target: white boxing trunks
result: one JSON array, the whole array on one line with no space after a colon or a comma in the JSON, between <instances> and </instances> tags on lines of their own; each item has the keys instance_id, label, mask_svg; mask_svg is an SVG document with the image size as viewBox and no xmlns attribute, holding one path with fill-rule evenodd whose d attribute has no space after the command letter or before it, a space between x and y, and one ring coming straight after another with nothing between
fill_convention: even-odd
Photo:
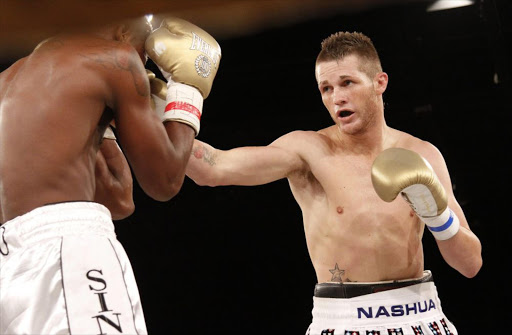
<instances>
[{"instance_id":1,"label":"white boxing trunks","mask_svg":"<svg viewBox=\"0 0 512 335\"><path fill-rule=\"evenodd\" d=\"M109 210L102 205L90 202L70 202L43 206L7 222L0 227L0 334L147 334L145 322L138 290L132 268L124 249L116 238L114 227Z\"/></svg>"},{"instance_id":2,"label":"white boxing trunks","mask_svg":"<svg viewBox=\"0 0 512 335\"><path fill-rule=\"evenodd\" d=\"M306 333L308 335L458 335L457 331L454 326L443 313L437 291L433 281L430 280L407 286L407 281L400 282L399 288L387 289L379 283L354 284L360 285L355 291L363 291L364 285L373 288L377 288L376 293L365 294L347 298L339 298L335 291L340 290L344 293L351 290L350 284L338 283L339 288L329 287L323 291L331 294L336 297L324 297L328 294L317 294L318 291L322 291L322 284L318 284L313 299L312 322ZM424 278L432 275L426 270ZM337 285L334 283L325 283L329 285ZM380 286L382 291L377 290Z\"/></svg>"}]
</instances>

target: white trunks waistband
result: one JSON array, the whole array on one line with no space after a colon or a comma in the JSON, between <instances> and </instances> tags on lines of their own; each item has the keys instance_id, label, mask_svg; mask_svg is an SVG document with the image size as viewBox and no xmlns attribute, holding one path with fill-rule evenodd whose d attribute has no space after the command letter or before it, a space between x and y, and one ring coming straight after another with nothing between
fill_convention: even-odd
<instances>
[{"instance_id":1,"label":"white trunks waistband","mask_svg":"<svg viewBox=\"0 0 512 335\"><path fill-rule=\"evenodd\" d=\"M387 324L406 323L416 320L434 318L442 314L442 308L438 297L436 288L433 282L426 282L402 288L370 294L352 298L345 299L335 298L324 298L314 297L314 307L312 312L314 321L330 320L332 322L344 325L359 326L385 325Z\"/></svg>"},{"instance_id":2,"label":"white trunks waistband","mask_svg":"<svg viewBox=\"0 0 512 335\"><path fill-rule=\"evenodd\" d=\"M70 235L93 234L116 238L110 211L104 206L100 204L92 202L66 202L62 203L52 204L39 207L29 212L4 223L0 228L0 233L15 235L19 242L26 245L57 236Z\"/></svg>"},{"instance_id":3,"label":"white trunks waistband","mask_svg":"<svg viewBox=\"0 0 512 335\"><path fill-rule=\"evenodd\" d=\"M364 295L415 285L421 283L433 281L433 276L429 270L425 270L421 278L401 280L397 280L373 282L328 282L315 284L314 297L333 298L351 298Z\"/></svg>"}]
</instances>

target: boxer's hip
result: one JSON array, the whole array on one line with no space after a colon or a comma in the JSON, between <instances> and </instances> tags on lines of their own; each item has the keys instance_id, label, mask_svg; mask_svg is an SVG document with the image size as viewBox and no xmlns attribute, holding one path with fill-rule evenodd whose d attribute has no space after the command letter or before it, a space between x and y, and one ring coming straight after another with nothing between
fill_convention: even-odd
<instances>
[{"instance_id":1,"label":"boxer's hip","mask_svg":"<svg viewBox=\"0 0 512 335\"><path fill-rule=\"evenodd\" d=\"M433 277L430 271L424 271L424 272L422 277L413 279L388 281L374 282L363 283L359 282L350 282L346 283L340 282L334 282L320 283L315 286L314 296L321 298L352 298L374 293L400 288L414 285L427 282L433 282Z\"/></svg>"},{"instance_id":2,"label":"boxer's hip","mask_svg":"<svg viewBox=\"0 0 512 335\"><path fill-rule=\"evenodd\" d=\"M111 331L146 334L144 318L137 287L131 266L125 251L115 237L114 226L107 208L99 204L87 202L72 202L43 206L5 223L0 229L0 240L4 246L0 259L0 297L2 301L0 305L0 333L60 334L69 333L83 334L103 333L107 330Z\"/></svg>"},{"instance_id":3,"label":"boxer's hip","mask_svg":"<svg viewBox=\"0 0 512 335\"><path fill-rule=\"evenodd\" d=\"M399 330L404 334L408 334L416 329L423 329L431 327L443 327L450 330L452 334L456 334L456 330L443 313L439 297L430 272L425 270L424 277L417 279L400 281L365 283L330 283L318 284L315 290L315 295L313 299L313 321L309 330L311 334L330 334L329 330L362 332L367 331Z\"/></svg>"},{"instance_id":4,"label":"boxer's hip","mask_svg":"<svg viewBox=\"0 0 512 335\"><path fill-rule=\"evenodd\" d=\"M0 250L4 256L17 248L26 247L41 241L55 237L70 235L100 235L108 237L115 237L114 226L111 217L110 211L104 206L100 204L92 202L62 202L64 203L51 204L39 207L31 211L4 223L0 228Z\"/></svg>"}]
</instances>

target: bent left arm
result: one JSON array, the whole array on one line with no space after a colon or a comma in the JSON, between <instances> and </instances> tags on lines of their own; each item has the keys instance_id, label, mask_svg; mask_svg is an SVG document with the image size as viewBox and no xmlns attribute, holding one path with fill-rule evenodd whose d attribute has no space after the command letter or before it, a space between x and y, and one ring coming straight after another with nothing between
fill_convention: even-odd
<instances>
[{"instance_id":1,"label":"bent left arm","mask_svg":"<svg viewBox=\"0 0 512 335\"><path fill-rule=\"evenodd\" d=\"M129 165L125 157L115 139L109 138L104 138L97 155L95 170L96 180L96 186L95 201L102 204L107 207L110 211L114 220L120 220L126 218L134 212L135 206L133 200L133 180Z\"/></svg>"},{"instance_id":2,"label":"bent left arm","mask_svg":"<svg viewBox=\"0 0 512 335\"><path fill-rule=\"evenodd\" d=\"M478 238L470 229L463 211L454 195L449 173L444 158L438 149L428 142L422 141L411 145L411 149L399 148L389 148L380 153L375 160L372 167L372 182L375 190L381 199L387 202L394 201L399 194L406 200L422 222L424 222L435 238L439 249L445 261L452 267L468 278L475 277L482 265L481 244Z\"/></svg>"},{"instance_id":3,"label":"bent left arm","mask_svg":"<svg viewBox=\"0 0 512 335\"><path fill-rule=\"evenodd\" d=\"M454 236L446 240L440 240L436 239L437 244L444 260L452 267L468 278L474 277L479 271L483 263L481 252L482 247L479 238L472 232L462 209L455 197L448 169L442 154L434 146L425 157L431 164L438 178L445 189L448 202L448 206L458 218L460 223L460 229Z\"/></svg>"}]
</instances>

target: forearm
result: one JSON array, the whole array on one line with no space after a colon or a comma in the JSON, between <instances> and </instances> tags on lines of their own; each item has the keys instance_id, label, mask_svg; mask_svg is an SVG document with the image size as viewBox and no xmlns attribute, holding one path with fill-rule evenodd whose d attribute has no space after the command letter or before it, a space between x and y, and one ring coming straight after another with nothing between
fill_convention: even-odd
<instances>
[{"instance_id":1,"label":"forearm","mask_svg":"<svg viewBox=\"0 0 512 335\"><path fill-rule=\"evenodd\" d=\"M187 168L187 175L199 185L216 186L229 185L252 186L266 184L287 177L290 172L296 170L302 161L295 155L290 153L283 149L274 146L250 147L241 147L228 150L219 150L205 143L195 140L192 152Z\"/></svg>"},{"instance_id":2,"label":"forearm","mask_svg":"<svg viewBox=\"0 0 512 335\"><path fill-rule=\"evenodd\" d=\"M216 159L218 150L210 145L195 139L186 170L186 175L193 180L196 184L204 186L218 186L219 184L217 176L217 170Z\"/></svg>"},{"instance_id":3,"label":"forearm","mask_svg":"<svg viewBox=\"0 0 512 335\"><path fill-rule=\"evenodd\" d=\"M445 240L437 240L438 247L444 259L450 266L458 271L463 275L469 278L475 277L482 265L481 244L477 236L468 228L461 226L456 235L449 239Z\"/></svg>"},{"instance_id":4,"label":"forearm","mask_svg":"<svg viewBox=\"0 0 512 335\"><path fill-rule=\"evenodd\" d=\"M449 204L448 208L452 212L453 218L459 222L458 229L453 237L446 239L442 239L436 238L438 247L444 260L453 268L466 277L471 278L475 276L479 271L482 265L481 244L479 238L471 231L463 210L455 198L452 190L450 188L448 199Z\"/></svg>"},{"instance_id":5,"label":"forearm","mask_svg":"<svg viewBox=\"0 0 512 335\"><path fill-rule=\"evenodd\" d=\"M97 155L97 160L95 169L96 179L96 184L95 201L104 205L110 210L114 220L122 219L132 214L135 208L133 200L133 180L129 166L121 150L115 140L105 139L103 142Z\"/></svg>"},{"instance_id":6,"label":"forearm","mask_svg":"<svg viewBox=\"0 0 512 335\"><path fill-rule=\"evenodd\" d=\"M183 123L170 121L164 123L167 134L171 143L172 159L172 164L168 167L172 170L170 175L174 176L173 179L174 189L176 189L176 193L178 193L182 186L185 176L188 161L191 153L195 135L193 128Z\"/></svg>"}]
</instances>

